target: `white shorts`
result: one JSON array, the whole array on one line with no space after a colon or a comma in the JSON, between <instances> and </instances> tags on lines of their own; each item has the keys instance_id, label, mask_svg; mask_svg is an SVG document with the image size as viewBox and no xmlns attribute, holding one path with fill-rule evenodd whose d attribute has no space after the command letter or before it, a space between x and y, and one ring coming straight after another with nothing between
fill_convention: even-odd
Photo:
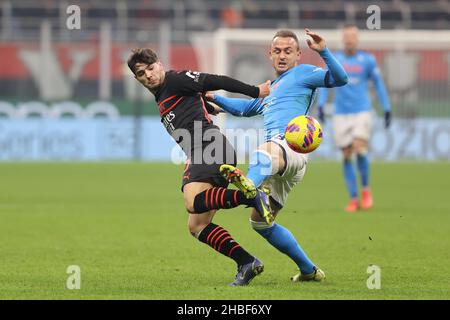
<instances>
[{"instance_id":1,"label":"white shorts","mask_svg":"<svg viewBox=\"0 0 450 320\"><path fill-rule=\"evenodd\" d=\"M282 175L276 174L271 176L265 180L264 184L270 188L271 192L270 197L278 204L280 208L283 207L287 199L289 193L297 183L299 183L303 178L306 170L307 158L304 154L301 154L294 151L288 146L284 138L274 137L270 141L275 143L282 147L284 151L283 154L286 165L285 169Z\"/></svg>"},{"instance_id":2,"label":"white shorts","mask_svg":"<svg viewBox=\"0 0 450 320\"><path fill-rule=\"evenodd\" d=\"M369 142L371 132L372 120L372 116L371 112L367 111L368 112L363 112L348 114L340 114L334 115L333 120L333 127L334 139L335 145L339 148L343 148L347 147L351 145L354 139L361 139Z\"/></svg>"}]
</instances>

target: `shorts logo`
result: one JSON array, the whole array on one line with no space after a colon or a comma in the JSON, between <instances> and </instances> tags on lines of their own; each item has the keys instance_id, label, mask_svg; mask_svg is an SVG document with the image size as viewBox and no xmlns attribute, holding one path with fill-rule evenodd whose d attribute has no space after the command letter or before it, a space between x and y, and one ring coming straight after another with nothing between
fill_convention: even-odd
<instances>
[{"instance_id":1,"label":"shorts logo","mask_svg":"<svg viewBox=\"0 0 450 320\"><path fill-rule=\"evenodd\" d=\"M283 134L277 134L279 135L275 135L272 139L284 140L285 139L285 135Z\"/></svg>"}]
</instances>

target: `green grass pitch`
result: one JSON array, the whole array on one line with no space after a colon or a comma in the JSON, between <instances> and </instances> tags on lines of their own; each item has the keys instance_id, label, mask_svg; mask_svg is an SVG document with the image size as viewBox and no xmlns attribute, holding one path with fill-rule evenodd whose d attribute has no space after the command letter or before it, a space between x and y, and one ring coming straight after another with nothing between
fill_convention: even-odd
<instances>
[{"instance_id":1,"label":"green grass pitch","mask_svg":"<svg viewBox=\"0 0 450 320\"><path fill-rule=\"evenodd\" d=\"M291 230L314 262L326 272L327 278L324 283L291 283L289 279L296 271L296 266L251 229L248 222L249 210L244 207L219 211L214 221L224 226L244 248L265 262L265 272L246 287L232 288L227 286L234 277L236 269L233 261L219 254L190 236L180 186L182 167L169 164L114 163L104 164L0 164L0 299L434 299L450 299L450 164L375 163L372 168L372 181L375 205L372 211L349 214L342 211L347 199L339 163L320 163L312 161L302 184L296 187L277 221ZM68 265L78 265L81 269L81 290L66 289ZM367 267L372 264L381 267L381 289L369 290L366 285L368 276Z\"/></svg>"}]
</instances>

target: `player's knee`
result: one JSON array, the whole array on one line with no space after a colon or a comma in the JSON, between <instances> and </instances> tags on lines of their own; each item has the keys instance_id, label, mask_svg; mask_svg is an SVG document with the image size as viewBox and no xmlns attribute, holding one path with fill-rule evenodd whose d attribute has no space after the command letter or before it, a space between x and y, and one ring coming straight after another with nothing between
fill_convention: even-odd
<instances>
[{"instance_id":1,"label":"player's knee","mask_svg":"<svg viewBox=\"0 0 450 320\"><path fill-rule=\"evenodd\" d=\"M191 196L185 196L184 201L185 209L186 209L188 213L196 214L203 213L196 210L195 204L198 194L195 195Z\"/></svg>"},{"instance_id":2,"label":"player's knee","mask_svg":"<svg viewBox=\"0 0 450 320\"><path fill-rule=\"evenodd\" d=\"M253 229L256 230L270 228L273 224L274 223L269 224L265 221L255 221L252 219L250 219L250 224Z\"/></svg>"},{"instance_id":3,"label":"player's knee","mask_svg":"<svg viewBox=\"0 0 450 320\"><path fill-rule=\"evenodd\" d=\"M283 169L284 165L284 160L282 156L282 152L278 146L274 146L270 143L269 143L262 146L254 152L253 158L256 159L256 162L263 166L267 170L266 174L270 175L274 175L278 173Z\"/></svg>"},{"instance_id":4,"label":"player's knee","mask_svg":"<svg viewBox=\"0 0 450 320\"><path fill-rule=\"evenodd\" d=\"M191 235L197 238L201 232L210 222L206 223L202 221L194 221L190 219L188 224L188 228Z\"/></svg>"},{"instance_id":5,"label":"player's knee","mask_svg":"<svg viewBox=\"0 0 450 320\"><path fill-rule=\"evenodd\" d=\"M355 141L355 143L353 145L353 149L354 149L356 154L359 155L363 155L367 153L368 151L368 147L366 142L362 141Z\"/></svg>"},{"instance_id":6,"label":"player's knee","mask_svg":"<svg viewBox=\"0 0 450 320\"><path fill-rule=\"evenodd\" d=\"M343 149L342 148L343 154L344 161L345 160L350 160L352 156L353 152L353 150L352 146L348 147L347 147Z\"/></svg>"},{"instance_id":7,"label":"player's knee","mask_svg":"<svg viewBox=\"0 0 450 320\"><path fill-rule=\"evenodd\" d=\"M185 209L186 209L188 213L195 213L194 202L193 200L189 200L185 199Z\"/></svg>"},{"instance_id":8,"label":"player's knee","mask_svg":"<svg viewBox=\"0 0 450 320\"><path fill-rule=\"evenodd\" d=\"M269 224L268 225L265 219L266 218L261 217L258 212L254 209L253 208L249 221L252 228L256 231L262 229L270 228L273 224L274 223ZM275 218L278 212L277 210L274 210L273 214Z\"/></svg>"}]
</instances>

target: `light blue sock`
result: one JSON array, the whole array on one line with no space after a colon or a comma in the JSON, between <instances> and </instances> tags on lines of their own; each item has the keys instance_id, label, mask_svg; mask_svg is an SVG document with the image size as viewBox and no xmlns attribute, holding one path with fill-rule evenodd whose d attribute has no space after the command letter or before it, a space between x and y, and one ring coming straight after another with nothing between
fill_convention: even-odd
<instances>
[{"instance_id":1,"label":"light blue sock","mask_svg":"<svg viewBox=\"0 0 450 320\"><path fill-rule=\"evenodd\" d=\"M314 272L314 265L304 252L293 235L289 230L282 226L278 224L274 223L271 227L259 228L257 226L265 223L253 222L252 223L254 230L264 237L269 243L283 253L287 255L296 263L300 270L302 274L310 274Z\"/></svg>"},{"instance_id":2,"label":"light blue sock","mask_svg":"<svg viewBox=\"0 0 450 320\"><path fill-rule=\"evenodd\" d=\"M352 161L350 160L344 160L344 166L343 164L345 183L346 181L347 188L351 198L356 198L357 196L357 183L356 176Z\"/></svg>"},{"instance_id":3,"label":"light blue sock","mask_svg":"<svg viewBox=\"0 0 450 320\"><path fill-rule=\"evenodd\" d=\"M361 177L361 182L363 188L368 187L369 183L369 178L370 166L369 159L367 153L362 153L364 154L358 154L357 157L357 164L359 172Z\"/></svg>"},{"instance_id":4,"label":"light blue sock","mask_svg":"<svg viewBox=\"0 0 450 320\"><path fill-rule=\"evenodd\" d=\"M248 169L247 176L250 180L254 183L255 187L259 187L262 183L268 176L272 175L272 160L270 156L267 152L260 150L256 150L252 155L250 161L250 165Z\"/></svg>"}]
</instances>

